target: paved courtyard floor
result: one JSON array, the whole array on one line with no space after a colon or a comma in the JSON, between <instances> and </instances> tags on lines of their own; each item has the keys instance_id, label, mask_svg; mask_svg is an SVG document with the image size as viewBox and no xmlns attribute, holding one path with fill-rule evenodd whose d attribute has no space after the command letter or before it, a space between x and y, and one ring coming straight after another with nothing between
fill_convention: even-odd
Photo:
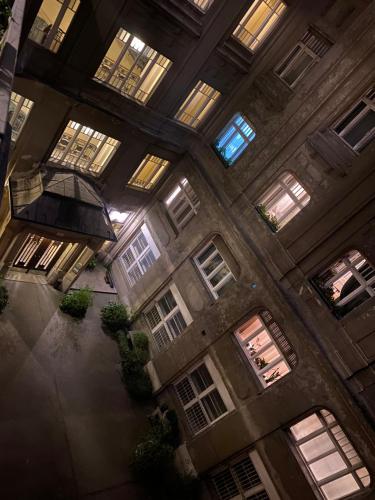
<instances>
[{"instance_id":1,"label":"paved courtyard floor","mask_svg":"<svg viewBox=\"0 0 375 500\"><path fill-rule=\"evenodd\" d=\"M118 364L119 359L116 344L102 332L99 318L100 308L112 298L110 294L95 293L94 302L83 321L76 321L60 312L58 306L62 294L47 285L4 280L10 295L9 305L0 318L0 499L5 500L69 500L80 499L101 500L143 500L142 493L132 481L128 466L130 451L145 428L145 411L130 400L122 384Z\"/></svg>"}]
</instances>

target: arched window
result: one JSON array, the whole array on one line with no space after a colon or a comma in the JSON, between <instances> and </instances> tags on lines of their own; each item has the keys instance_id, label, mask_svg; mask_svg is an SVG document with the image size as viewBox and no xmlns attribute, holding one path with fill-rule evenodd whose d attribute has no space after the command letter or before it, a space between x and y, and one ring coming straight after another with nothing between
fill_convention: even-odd
<instances>
[{"instance_id":1,"label":"arched window","mask_svg":"<svg viewBox=\"0 0 375 500\"><path fill-rule=\"evenodd\" d=\"M297 365L297 357L292 347L283 333L268 311L264 310L258 314L254 315L235 331L235 336L246 356L253 370L264 387L268 387L281 378L289 373L293 367Z\"/></svg>"},{"instance_id":2,"label":"arched window","mask_svg":"<svg viewBox=\"0 0 375 500\"><path fill-rule=\"evenodd\" d=\"M318 288L321 293L334 312L336 316L341 317L371 297L375 297L375 269L365 258L361 253L356 250L351 250L342 256L322 272L313 278L313 282Z\"/></svg>"},{"instance_id":3,"label":"arched window","mask_svg":"<svg viewBox=\"0 0 375 500\"><path fill-rule=\"evenodd\" d=\"M332 413L324 408L311 414L290 427L290 433L293 444L302 459L309 474L323 498L328 500L339 499L360 491L369 486L370 482L370 475L357 452Z\"/></svg>"}]
</instances>

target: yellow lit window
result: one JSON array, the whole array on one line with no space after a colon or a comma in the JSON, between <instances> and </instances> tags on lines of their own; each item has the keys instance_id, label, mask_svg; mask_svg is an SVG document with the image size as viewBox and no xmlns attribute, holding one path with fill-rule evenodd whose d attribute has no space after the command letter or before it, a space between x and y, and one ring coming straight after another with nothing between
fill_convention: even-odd
<instances>
[{"instance_id":1,"label":"yellow lit window","mask_svg":"<svg viewBox=\"0 0 375 500\"><path fill-rule=\"evenodd\" d=\"M80 0L44 0L34 21L33 25L29 34L29 38L52 51L53 52L57 52L67 32L80 3Z\"/></svg>"},{"instance_id":2,"label":"yellow lit window","mask_svg":"<svg viewBox=\"0 0 375 500\"><path fill-rule=\"evenodd\" d=\"M274 27L283 11L286 7L284 3L280 0L255 0L241 20L239 24L232 35L253 52L266 37Z\"/></svg>"},{"instance_id":3,"label":"yellow lit window","mask_svg":"<svg viewBox=\"0 0 375 500\"><path fill-rule=\"evenodd\" d=\"M198 82L187 98L179 109L175 116L177 120L193 128L197 128L208 114L221 94L219 92L202 81L198 81Z\"/></svg>"},{"instance_id":4,"label":"yellow lit window","mask_svg":"<svg viewBox=\"0 0 375 500\"><path fill-rule=\"evenodd\" d=\"M16 141L25 123L32 108L34 103L30 100L12 91L9 106L9 122L12 128L11 139L14 143Z\"/></svg>"},{"instance_id":5,"label":"yellow lit window","mask_svg":"<svg viewBox=\"0 0 375 500\"><path fill-rule=\"evenodd\" d=\"M117 34L95 74L94 78L113 88L120 93L143 103L147 102L171 66L171 61L147 45L135 36L120 28Z\"/></svg>"},{"instance_id":6,"label":"yellow lit window","mask_svg":"<svg viewBox=\"0 0 375 500\"><path fill-rule=\"evenodd\" d=\"M203 12L205 12L209 9L212 4L214 0L188 0L192 3L200 10Z\"/></svg>"},{"instance_id":7,"label":"yellow lit window","mask_svg":"<svg viewBox=\"0 0 375 500\"><path fill-rule=\"evenodd\" d=\"M88 127L70 120L52 153L49 161L97 175L101 173L107 165L119 146L120 142Z\"/></svg>"},{"instance_id":8,"label":"yellow lit window","mask_svg":"<svg viewBox=\"0 0 375 500\"><path fill-rule=\"evenodd\" d=\"M148 154L141 163L132 177L128 183L130 186L146 190L150 190L155 187L162 175L169 166L170 162L155 156Z\"/></svg>"}]
</instances>

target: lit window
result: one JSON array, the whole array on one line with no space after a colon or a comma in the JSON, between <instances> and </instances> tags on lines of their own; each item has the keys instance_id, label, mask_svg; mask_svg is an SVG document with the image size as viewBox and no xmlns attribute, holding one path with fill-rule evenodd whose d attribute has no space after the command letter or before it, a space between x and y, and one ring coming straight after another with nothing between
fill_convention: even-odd
<instances>
[{"instance_id":1,"label":"lit window","mask_svg":"<svg viewBox=\"0 0 375 500\"><path fill-rule=\"evenodd\" d=\"M164 201L170 216L176 227L181 230L189 221L193 216L197 214L200 203L199 199L186 178L183 178L177 185Z\"/></svg>"},{"instance_id":2,"label":"lit window","mask_svg":"<svg viewBox=\"0 0 375 500\"><path fill-rule=\"evenodd\" d=\"M233 164L248 146L255 138L256 134L253 126L241 114L237 113L230 121L218 137L214 145L215 149L228 167Z\"/></svg>"},{"instance_id":3,"label":"lit window","mask_svg":"<svg viewBox=\"0 0 375 500\"><path fill-rule=\"evenodd\" d=\"M375 132L375 89L371 89L339 122L334 128L334 130L352 149L358 152L362 151L370 142L374 138Z\"/></svg>"},{"instance_id":4,"label":"lit window","mask_svg":"<svg viewBox=\"0 0 375 500\"><path fill-rule=\"evenodd\" d=\"M171 285L170 289L159 298L148 312L144 313L152 333L153 338L158 349L160 351L166 347L186 329L187 325L191 323L192 319L175 285Z\"/></svg>"},{"instance_id":5,"label":"lit window","mask_svg":"<svg viewBox=\"0 0 375 500\"><path fill-rule=\"evenodd\" d=\"M292 174L288 173L284 173L279 178L263 196L258 202L257 209L262 216L270 226L273 231L277 231L287 224L293 218L309 203L310 199L309 195Z\"/></svg>"},{"instance_id":6,"label":"lit window","mask_svg":"<svg viewBox=\"0 0 375 500\"><path fill-rule=\"evenodd\" d=\"M207 84L199 80L198 82L187 98L179 109L175 116L177 120L193 128L197 128L208 114L219 98L221 94L216 90Z\"/></svg>"},{"instance_id":7,"label":"lit window","mask_svg":"<svg viewBox=\"0 0 375 500\"><path fill-rule=\"evenodd\" d=\"M370 485L370 476L360 457L333 415L328 411L324 409L312 414L289 428L295 446L302 458L310 475L323 497L328 500L340 499L365 488Z\"/></svg>"},{"instance_id":8,"label":"lit window","mask_svg":"<svg viewBox=\"0 0 375 500\"><path fill-rule=\"evenodd\" d=\"M111 221L111 222L123 224L130 214L130 212L120 212L115 210L111 210L109 213L109 217Z\"/></svg>"},{"instance_id":9,"label":"lit window","mask_svg":"<svg viewBox=\"0 0 375 500\"><path fill-rule=\"evenodd\" d=\"M26 122L30 112L33 106L34 102L12 91L9 106L9 122L12 128L11 139L14 143L16 141L23 127Z\"/></svg>"},{"instance_id":10,"label":"lit window","mask_svg":"<svg viewBox=\"0 0 375 500\"><path fill-rule=\"evenodd\" d=\"M233 33L233 36L239 40L242 44L252 51L254 51L267 36L275 26L285 8L285 4L280 0L255 0L241 20L239 24Z\"/></svg>"},{"instance_id":11,"label":"lit window","mask_svg":"<svg viewBox=\"0 0 375 500\"><path fill-rule=\"evenodd\" d=\"M97 175L101 173L107 165L119 146L120 142L88 127L70 120L52 153L49 161L81 170Z\"/></svg>"},{"instance_id":12,"label":"lit window","mask_svg":"<svg viewBox=\"0 0 375 500\"><path fill-rule=\"evenodd\" d=\"M80 0L44 0L39 10L29 34L29 38L53 52L57 52L67 32L80 3Z\"/></svg>"},{"instance_id":13,"label":"lit window","mask_svg":"<svg viewBox=\"0 0 375 500\"><path fill-rule=\"evenodd\" d=\"M171 61L147 45L135 36L120 28L117 34L95 74L94 78L113 88L120 93L143 103L147 102L160 83L171 66Z\"/></svg>"},{"instance_id":14,"label":"lit window","mask_svg":"<svg viewBox=\"0 0 375 500\"><path fill-rule=\"evenodd\" d=\"M213 3L214 0L188 0L197 7L203 12L206 12L210 7Z\"/></svg>"},{"instance_id":15,"label":"lit window","mask_svg":"<svg viewBox=\"0 0 375 500\"><path fill-rule=\"evenodd\" d=\"M161 177L169 166L170 162L156 156L148 154L141 163L129 181L128 185L136 188L146 190L150 190L154 188Z\"/></svg>"},{"instance_id":16,"label":"lit window","mask_svg":"<svg viewBox=\"0 0 375 500\"><path fill-rule=\"evenodd\" d=\"M264 311L259 314L253 316L235 332L235 336L246 356L252 368L264 387L269 386L290 372L297 362L297 356L283 333L268 311Z\"/></svg>"},{"instance_id":17,"label":"lit window","mask_svg":"<svg viewBox=\"0 0 375 500\"><path fill-rule=\"evenodd\" d=\"M210 358L206 356L203 362L193 369L175 384L175 390L182 405L191 431L196 434L211 425L233 408L233 404L227 391L219 375Z\"/></svg>"},{"instance_id":18,"label":"lit window","mask_svg":"<svg viewBox=\"0 0 375 500\"><path fill-rule=\"evenodd\" d=\"M233 459L228 463L219 468L210 475L210 481L212 485L215 496L218 500L238 500L242 499L257 500L270 500L270 498L279 498L274 494L275 489L258 453L254 450Z\"/></svg>"},{"instance_id":19,"label":"lit window","mask_svg":"<svg viewBox=\"0 0 375 500\"><path fill-rule=\"evenodd\" d=\"M194 260L197 266L204 279L205 282L211 293L215 299L219 298L226 285L234 281L234 277L224 259L215 245L212 241L194 258Z\"/></svg>"},{"instance_id":20,"label":"lit window","mask_svg":"<svg viewBox=\"0 0 375 500\"><path fill-rule=\"evenodd\" d=\"M340 318L368 299L375 296L375 268L356 250L351 250L313 279L313 281L318 287L327 302L332 308L335 314Z\"/></svg>"},{"instance_id":21,"label":"lit window","mask_svg":"<svg viewBox=\"0 0 375 500\"><path fill-rule=\"evenodd\" d=\"M128 246L122 256L130 286L134 286L151 267L159 257L160 253L154 242L152 237L145 223L130 244Z\"/></svg>"},{"instance_id":22,"label":"lit window","mask_svg":"<svg viewBox=\"0 0 375 500\"><path fill-rule=\"evenodd\" d=\"M319 36L308 30L297 44L276 69L276 74L292 88L304 77L307 73L326 53L330 49L330 44Z\"/></svg>"}]
</instances>

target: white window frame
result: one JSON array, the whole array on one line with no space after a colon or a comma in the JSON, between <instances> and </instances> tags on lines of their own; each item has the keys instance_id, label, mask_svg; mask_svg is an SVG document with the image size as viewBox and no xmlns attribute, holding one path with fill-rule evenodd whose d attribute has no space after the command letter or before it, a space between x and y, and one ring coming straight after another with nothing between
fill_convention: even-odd
<instances>
[{"instance_id":1,"label":"white window frame","mask_svg":"<svg viewBox=\"0 0 375 500\"><path fill-rule=\"evenodd\" d=\"M219 251L213 239L204 246L194 258L194 262L203 278L206 285L211 293L215 299L218 299L219 297L218 291L226 285L230 280L236 281L236 280L228 264L222 255ZM207 264L213 259L217 255L221 256L222 262L208 275L206 275L203 268ZM212 278L225 266L228 268L229 272L214 286L211 284L210 279ZM212 245L216 248L208 257L204 262L200 263L198 258Z\"/></svg>"},{"instance_id":2,"label":"white window frame","mask_svg":"<svg viewBox=\"0 0 375 500\"><path fill-rule=\"evenodd\" d=\"M250 498L254 495L260 495L263 493L267 495L267 499L272 500L280 500L279 496L269 474L262 461L259 454L256 450L251 450L234 458L228 463L221 465L210 474L210 481L215 492L215 497L219 500L239 500L245 498ZM239 492L236 496L228 497L228 490L224 488L224 496L220 494L214 478L227 470ZM252 482L259 480L258 484L254 484L249 488L245 490L242 484L239 476L244 469L243 468L250 459L250 471L247 469L247 475L251 477ZM241 466L241 470L236 472L237 466ZM245 476L246 472L242 475ZM254 475L255 471L256 477Z\"/></svg>"},{"instance_id":3,"label":"white window frame","mask_svg":"<svg viewBox=\"0 0 375 500\"><path fill-rule=\"evenodd\" d=\"M100 175L108 165L121 143L117 140L87 126L71 120L70 119L56 144L49 158L49 162L61 164L70 168L89 173L93 175ZM110 146L112 149L110 154L108 155L103 164L95 164L95 160L98 158L104 146ZM92 146L91 139L97 140L98 144L94 153L91 158L85 159L85 152L90 150L89 146ZM82 145L77 142L78 138L81 133L88 137ZM78 145L82 148L78 155L74 154L74 149ZM66 130L71 128L74 132L70 137ZM64 133L66 137L65 140L66 144L63 143L64 139Z\"/></svg>"},{"instance_id":4,"label":"white window frame","mask_svg":"<svg viewBox=\"0 0 375 500\"><path fill-rule=\"evenodd\" d=\"M319 62L329 49L331 45L322 37L318 35L313 31L310 28L281 62L276 66L275 71L276 75L287 85L291 88L294 88L299 82L315 64ZM293 68L297 65L304 54L308 54L311 58L311 60L292 83L288 83L285 78Z\"/></svg>"},{"instance_id":5,"label":"white window frame","mask_svg":"<svg viewBox=\"0 0 375 500\"><path fill-rule=\"evenodd\" d=\"M206 355L200 362L196 364L174 383L175 391L178 399L184 411L186 420L191 431L196 436L219 421L234 409L234 404L222 379L210 356ZM213 391L217 391L226 409L226 411L221 414L215 419L211 420L201 400ZM191 377L192 372L198 369L202 365L204 364L213 382L210 386L205 389L199 394ZM197 404L198 404L206 420L206 425L198 430L194 430L187 414L187 410ZM184 403L179 394L177 386L180 383L186 378L194 394L194 398L187 403Z\"/></svg>"},{"instance_id":6,"label":"white window frame","mask_svg":"<svg viewBox=\"0 0 375 500\"><path fill-rule=\"evenodd\" d=\"M69 24L68 29L69 29L72 22L80 4L80 0L75 0L73 8L69 7L73 0L58 0L59 3L61 3L61 7L55 21L46 35L43 40L39 42L34 39L32 35L33 29L35 30L38 29L34 26L35 20L29 34L29 38L30 38L37 43L42 46L55 53L58 51L67 33L60 28L60 24L67 10L71 10L73 13L71 21ZM44 1L41 5L42 9ZM39 11L36 17L38 18Z\"/></svg>"},{"instance_id":7,"label":"white window frame","mask_svg":"<svg viewBox=\"0 0 375 500\"><path fill-rule=\"evenodd\" d=\"M175 119L181 123L191 128L196 128L200 126L212 110L217 103L221 95L221 93L203 81L199 80L182 104L175 115ZM199 108L192 115L186 111L186 110L190 104L198 94L200 94L205 97Z\"/></svg>"},{"instance_id":8,"label":"white window frame","mask_svg":"<svg viewBox=\"0 0 375 500\"><path fill-rule=\"evenodd\" d=\"M186 225L198 212L200 201L188 180L184 177L175 185L173 189L164 200L164 205L165 205L169 215L177 229L182 230ZM178 219L184 212L186 212L181 220Z\"/></svg>"},{"instance_id":9,"label":"white window frame","mask_svg":"<svg viewBox=\"0 0 375 500\"><path fill-rule=\"evenodd\" d=\"M245 27L247 23L257 10L261 4L266 3L268 6L268 0L255 0L242 18L240 22L237 26L232 35L236 39L251 52L255 52L259 47L273 31L278 23L286 8L285 4L282 0L278 0L277 6L273 7L269 6L271 10L269 14L262 23L261 25L254 34L248 32ZM264 34L262 33L268 22L273 15L276 15L278 19L270 26ZM244 36L250 38L249 42L244 42ZM278 10L282 7L279 14Z\"/></svg>"},{"instance_id":10,"label":"white window frame","mask_svg":"<svg viewBox=\"0 0 375 500\"><path fill-rule=\"evenodd\" d=\"M33 107L34 103L33 101L24 97L16 92L12 91L10 100L15 107L9 120L9 124L10 124L12 128L11 135L11 140L15 143L22 131L24 126L29 118L29 115ZM25 114L25 118L18 130L13 128L21 112ZM16 99L19 98L17 103Z\"/></svg>"},{"instance_id":11,"label":"white window frame","mask_svg":"<svg viewBox=\"0 0 375 500\"><path fill-rule=\"evenodd\" d=\"M271 315L268 311L264 310L253 315L235 331L235 337L245 355L248 362L258 379L261 383L263 388L269 387L290 373L297 363L297 358L295 352L278 325L273 319ZM257 337L262 331L266 332L270 339L261 349L252 354L248 348L249 343ZM257 364L257 359L266 351L273 346L279 355L271 362L264 367L260 369ZM271 370L275 366L281 362L284 362L289 370L281 376L277 376L269 381L265 378L265 374ZM261 326L245 339L241 339L241 332L248 327L246 326L256 318L260 321ZM285 351L283 352L282 345Z\"/></svg>"},{"instance_id":12,"label":"white window frame","mask_svg":"<svg viewBox=\"0 0 375 500\"><path fill-rule=\"evenodd\" d=\"M126 247L122 253L121 257L121 261L124 267L130 287L134 286L152 266L159 257L160 253L156 245L146 224L143 224L131 241ZM139 255L134 246L136 242L142 234L148 244ZM148 253L152 256L153 262L145 270L142 264L142 260ZM134 260L129 266L123 256L128 252L130 252ZM137 279L129 274L133 269L137 270Z\"/></svg>"},{"instance_id":13,"label":"white window frame","mask_svg":"<svg viewBox=\"0 0 375 500\"><path fill-rule=\"evenodd\" d=\"M231 164L235 162L242 154L249 145L256 137L256 132L255 128L252 124L244 115L240 113L236 113L216 138L215 144L218 144L228 132L230 129L234 128L234 130L231 134L222 145L221 148L225 148L233 139L237 133L240 134L244 141L242 145L230 158L226 159L215 145L215 149L223 160ZM251 133L247 137L243 131L243 124L251 129ZM239 126L236 122L239 116L242 120L242 124Z\"/></svg>"},{"instance_id":14,"label":"white window frame","mask_svg":"<svg viewBox=\"0 0 375 500\"><path fill-rule=\"evenodd\" d=\"M334 304L336 307L345 305L351 302L356 297L364 292L368 293L368 299L375 296L375 269L365 257L357 250L351 250L335 261L324 271L318 274L318 277L341 261L345 266L342 270L334 274L329 280L325 281L322 289L331 286L343 276L350 272L359 284L359 286L342 299ZM367 264L370 275L370 279L365 279L356 266L361 264ZM351 252L359 254L351 261L348 256Z\"/></svg>"},{"instance_id":15,"label":"white window frame","mask_svg":"<svg viewBox=\"0 0 375 500\"><path fill-rule=\"evenodd\" d=\"M117 39L124 44L118 56L116 61L111 61L108 56L109 47L94 76L94 80L106 85L113 89L117 92L142 104L146 104L166 75L172 64L170 60L146 44L131 33L122 28L120 28L112 42ZM157 80L152 82L151 90L147 93L142 90L142 85L146 82L147 78L152 72L156 65L163 69ZM121 64L123 59L128 51L139 52L132 66L128 71L124 71ZM137 63L142 57L146 57L148 61L135 83L134 80L137 75L132 72ZM130 88L125 87L130 84Z\"/></svg>"},{"instance_id":16,"label":"white window frame","mask_svg":"<svg viewBox=\"0 0 375 500\"><path fill-rule=\"evenodd\" d=\"M375 86L367 92L342 116L340 118L333 126L333 131L353 150L358 153L359 153L372 141L375 136L375 127L364 135L361 140L360 140L353 146L345 139L345 135L351 131L361 120L366 115L368 111L375 113ZM362 101L366 105L345 127L345 128L338 132L337 130L341 125Z\"/></svg>"},{"instance_id":17,"label":"white window frame","mask_svg":"<svg viewBox=\"0 0 375 500\"><path fill-rule=\"evenodd\" d=\"M264 205L267 212L271 212L273 206L280 201L283 197L287 196L292 200L293 204L278 218L275 216L279 225L278 231L287 224L300 212L307 206L311 199L310 195L299 181L295 175L289 172L283 172L258 201L256 206ZM294 182L297 184L293 190L289 187L288 182Z\"/></svg>"},{"instance_id":18,"label":"white window frame","mask_svg":"<svg viewBox=\"0 0 375 500\"><path fill-rule=\"evenodd\" d=\"M345 498L367 488L370 483L370 478L369 473L351 442L341 427L332 413L325 409L321 410L314 412L303 418L289 428L289 434L295 449L304 465L304 469L313 482L320 494L325 499L334 498L326 496L324 489L328 484L350 474L359 488L357 490L353 490L335 499ZM329 475L319 480L315 477L311 466L321 460L334 454L338 454L343 463L345 468ZM331 447L323 453L314 457L310 460L306 459L301 448L308 443L317 438L324 435L328 436ZM293 430L302 422L314 416L319 420L320 427L299 439ZM358 474L362 475L362 480ZM368 481L364 478L368 477Z\"/></svg>"},{"instance_id":19,"label":"white window frame","mask_svg":"<svg viewBox=\"0 0 375 500\"><path fill-rule=\"evenodd\" d=\"M180 293L179 292L176 285L173 283L158 296L153 303L152 307L147 310L144 314L152 335L153 341L158 351L161 351L170 345L177 337L181 335L192 322L193 320ZM158 302L170 291L176 304L177 305L167 314L165 316ZM180 312L186 326L177 334L169 327L169 321L175 317ZM152 325L149 316L154 309L160 320L155 326ZM163 329L166 335L157 335Z\"/></svg>"}]
</instances>

